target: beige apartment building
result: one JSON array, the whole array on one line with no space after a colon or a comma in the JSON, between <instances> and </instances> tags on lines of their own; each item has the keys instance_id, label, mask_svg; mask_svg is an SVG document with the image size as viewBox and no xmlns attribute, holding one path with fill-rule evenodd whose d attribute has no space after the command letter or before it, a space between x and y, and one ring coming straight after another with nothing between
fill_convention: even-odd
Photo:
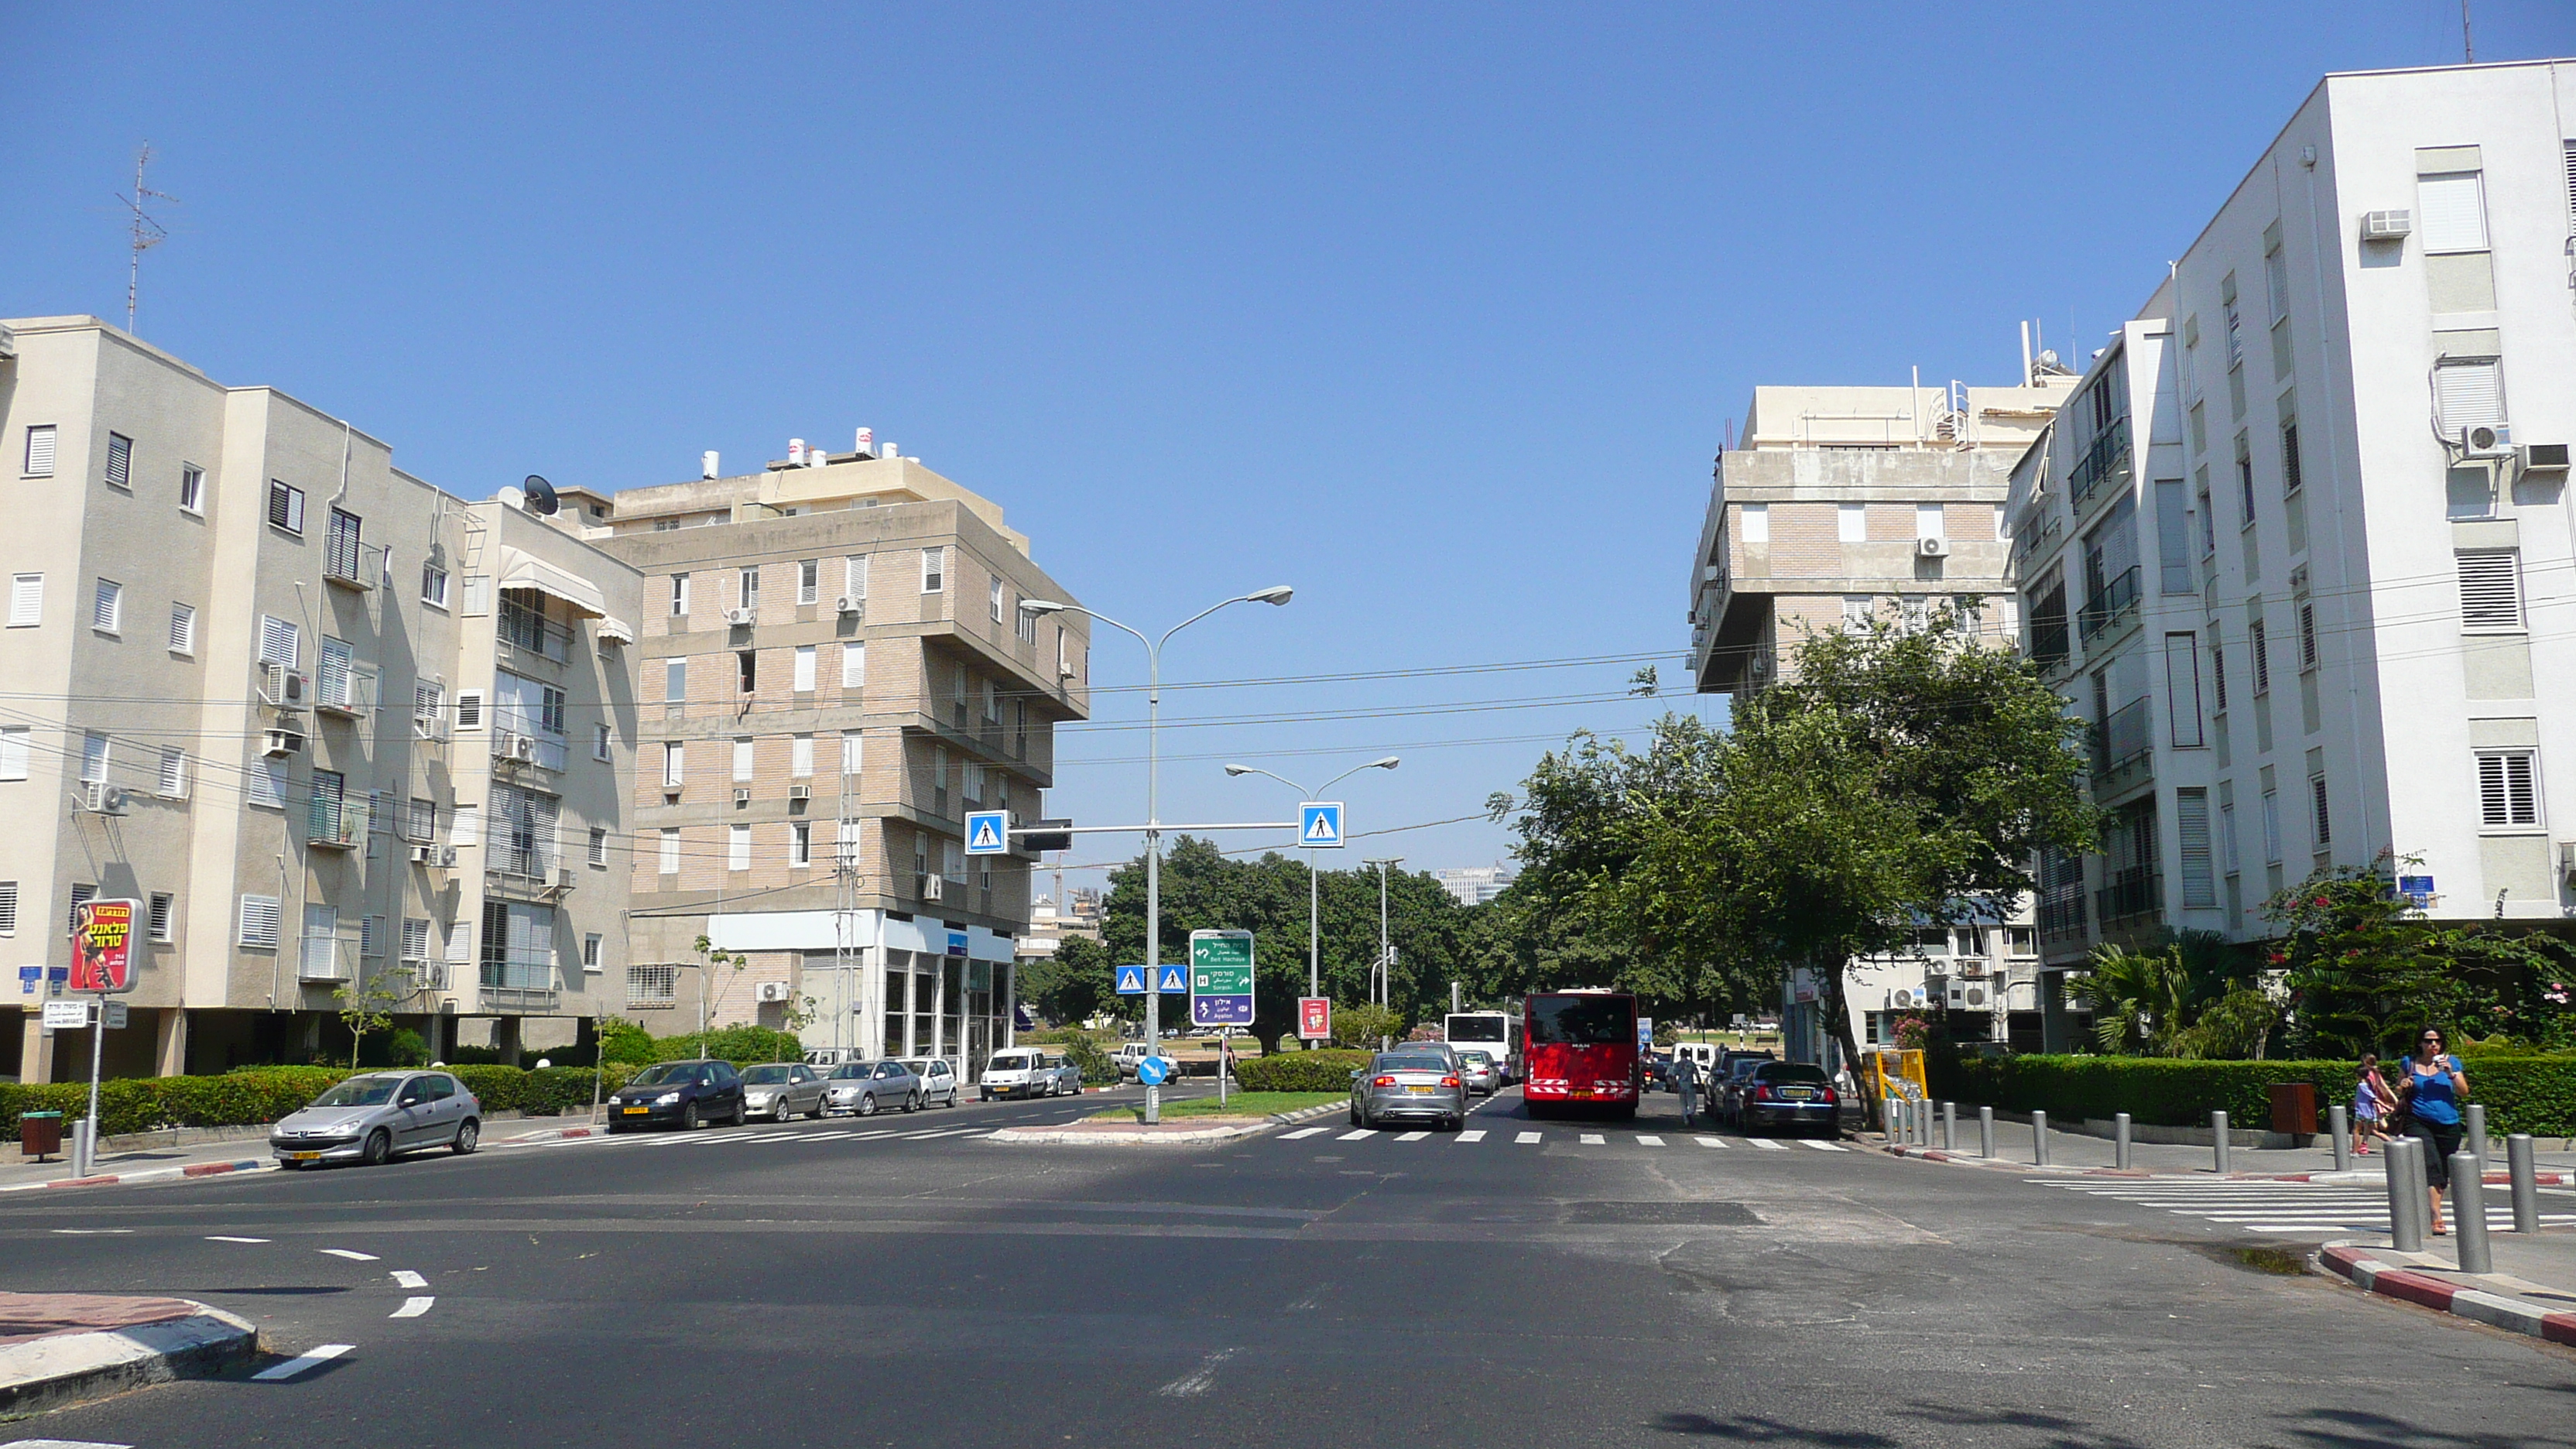
<instances>
[{"instance_id":1,"label":"beige apartment building","mask_svg":"<svg viewBox=\"0 0 2576 1449\"><path fill-rule=\"evenodd\" d=\"M627 659L641 578L563 525L503 498L472 505L392 466L390 445L273 388L230 387L94 317L54 317L0 322L0 464L15 474L13 525L0 543L11 598L0 640L0 803L13 827L0 837L0 932L16 967L0 1000L0 1077L63 1081L87 1072L88 1033L44 1030L39 1007L63 989L72 911L87 898L135 899L142 924L129 1022L101 1044L111 1075L199 1072L344 1053L343 993L382 1002L437 1055L461 1045L564 1044L621 1002L627 812L636 718Z\"/></svg>"},{"instance_id":2,"label":"beige apartment building","mask_svg":"<svg viewBox=\"0 0 2576 1449\"><path fill-rule=\"evenodd\" d=\"M1084 615L1023 612L1023 599L1071 601L993 504L910 459L876 449L865 433L849 454L804 451L749 475L723 476L709 454L699 481L619 491L593 521L592 537L643 573L648 601L638 642L645 721L632 805L641 841L632 865L634 913L624 993L629 1014L659 1033L689 1030L701 1019L796 1027L809 1046L952 1059L969 1079L1010 1035L1013 962L1031 921L1030 855L964 856L964 812L997 808L1032 823L1053 780L1053 727L1088 715L1088 627ZM716 968L695 947L701 937L749 964Z\"/></svg>"}]
</instances>

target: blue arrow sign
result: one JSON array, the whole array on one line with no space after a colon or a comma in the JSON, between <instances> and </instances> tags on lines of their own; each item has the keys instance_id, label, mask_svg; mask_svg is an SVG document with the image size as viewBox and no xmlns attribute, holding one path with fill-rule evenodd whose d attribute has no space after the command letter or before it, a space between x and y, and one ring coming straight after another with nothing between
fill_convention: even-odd
<instances>
[{"instance_id":1,"label":"blue arrow sign","mask_svg":"<svg viewBox=\"0 0 2576 1449\"><path fill-rule=\"evenodd\" d=\"M1310 802L1300 804L1300 846L1304 848L1341 848L1344 843L1342 802Z\"/></svg>"},{"instance_id":2,"label":"blue arrow sign","mask_svg":"<svg viewBox=\"0 0 2576 1449\"><path fill-rule=\"evenodd\" d=\"M1177 965L1165 965L1160 968L1157 991L1165 994L1185 994L1190 990L1185 970Z\"/></svg>"},{"instance_id":3,"label":"blue arrow sign","mask_svg":"<svg viewBox=\"0 0 2576 1449\"><path fill-rule=\"evenodd\" d=\"M965 852L968 856L1007 854L1008 815L1006 811L978 811L966 813L965 821L966 837Z\"/></svg>"},{"instance_id":4,"label":"blue arrow sign","mask_svg":"<svg viewBox=\"0 0 2576 1449\"><path fill-rule=\"evenodd\" d=\"M1138 1063L1138 1081L1145 1086L1160 1086L1167 1078L1172 1067L1168 1060L1157 1055L1144 1058Z\"/></svg>"},{"instance_id":5,"label":"blue arrow sign","mask_svg":"<svg viewBox=\"0 0 2576 1449\"><path fill-rule=\"evenodd\" d=\"M1117 966L1115 974L1117 994L1147 994L1147 968L1141 965Z\"/></svg>"}]
</instances>

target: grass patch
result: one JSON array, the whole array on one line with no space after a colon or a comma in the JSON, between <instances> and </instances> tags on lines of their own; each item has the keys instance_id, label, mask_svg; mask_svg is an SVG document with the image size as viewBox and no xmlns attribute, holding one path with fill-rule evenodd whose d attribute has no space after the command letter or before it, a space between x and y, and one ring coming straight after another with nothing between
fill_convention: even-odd
<instances>
[{"instance_id":1,"label":"grass patch","mask_svg":"<svg viewBox=\"0 0 2576 1449\"><path fill-rule=\"evenodd\" d=\"M2286 1276L2304 1275L2308 1270L2306 1259L2303 1254L2274 1247L2231 1247L2227 1253L2242 1266L2263 1273Z\"/></svg>"},{"instance_id":2,"label":"grass patch","mask_svg":"<svg viewBox=\"0 0 2576 1449\"><path fill-rule=\"evenodd\" d=\"M1161 1103L1161 1118L1235 1116L1258 1117L1347 1100L1347 1093L1317 1092L1232 1092L1222 1108L1214 1096ZM1094 1113L1089 1120L1142 1123L1142 1105Z\"/></svg>"}]
</instances>

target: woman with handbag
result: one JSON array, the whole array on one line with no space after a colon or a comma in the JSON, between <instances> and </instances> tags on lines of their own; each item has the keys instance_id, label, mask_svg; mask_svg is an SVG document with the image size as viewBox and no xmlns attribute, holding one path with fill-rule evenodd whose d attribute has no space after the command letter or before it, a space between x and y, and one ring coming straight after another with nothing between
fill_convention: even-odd
<instances>
[{"instance_id":1,"label":"woman with handbag","mask_svg":"<svg viewBox=\"0 0 2576 1449\"><path fill-rule=\"evenodd\" d=\"M2449 1157L2459 1150L2463 1131L2460 1107L2469 1099L2469 1087L2458 1057L2445 1054L2443 1033L2429 1026L2420 1034L2413 1054L2407 1060L2398 1096L2409 1118L2409 1133L2424 1143L2426 1176L2430 1198L2430 1231L2435 1235L2444 1235L2443 1198L2450 1185Z\"/></svg>"}]
</instances>

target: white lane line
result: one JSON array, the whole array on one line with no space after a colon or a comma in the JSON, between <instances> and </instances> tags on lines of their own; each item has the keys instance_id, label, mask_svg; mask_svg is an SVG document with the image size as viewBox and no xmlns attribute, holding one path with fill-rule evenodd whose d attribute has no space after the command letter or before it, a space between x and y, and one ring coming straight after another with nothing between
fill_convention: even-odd
<instances>
[{"instance_id":1,"label":"white lane line","mask_svg":"<svg viewBox=\"0 0 2576 1449\"><path fill-rule=\"evenodd\" d=\"M331 1248L318 1250L322 1254L337 1257L351 1261L366 1262L379 1261L379 1256L353 1250Z\"/></svg>"},{"instance_id":2,"label":"white lane line","mask_svg":"<svg viewBox=\"0 0 2576 1449\"><path fill-rule=\"evenodd\" d=\"M1606 1145L1606 1140L1603 1134L1584 1133L1579 1135L1579 1141L1581 1145Z\"/></svg>"},{"instance_id":3,"label":"white lane line","mask_svg":"<svg viewBox=\"0 0 2576 1449\"><path fill-rule=\"evenodd\" d=\"M257 1237L222 1235L208 1235L204 1240L241 1244L269 1244L270 1239Z\"/></svg>"},{"instance_id":4,"label":"white lane line","mask_svg":"<svg viewBox=\"0 0 2576 1449\"><path fill-rule=\"evenodd\" d=\"M1431 1135L1426 1131L1417 1130L1400 1133L1394 1140L1401 1142L1410 1142L1423 1140Z\"/></svg>"},{"instance_id":5,"label":"white lane line","mask_svg":"<svg viewBox=\"0 0 2576 1449\"><path fill-rule=\"evenodd\" d=\"M129 1235L135 1230L129 1229L56 1229L52 1232L58 1235Z\"/></svg>"},{"instance_id":6,"label":"white lane line","mask_svg":"<svg viewBox=\"0 0 2576 1449\"><path fill-rule=\"evenodd\" d=\"M1639 1134L1635 1139L1636 1144L1641 1146L1660 1147L1666 1145L1662 1136L1647 1134Z\"/></svg>"},{"instance_id":7,"label":"white lane line","mask_svg":"<svg viewBox=\"0 0 2576 1449\"><path fill-rule=\"evenodd\" d=\"M407 1289L418 1289L426 1286L426 1280L424 1276L412 1270L396 1270L391 1275L397 1286Z\"/></svg>"},{"instance_id":8,"label":"white lane line","mask_svg":"<svg viewBox=\"0 0 2576 1449\"><path fill-rule=\"evenodd\" d=\"M1536 1144L1542 1142L1543 1134L1536 1131L1522 1131L1517 1134L1515 1140L1516 1145Z\"/></svg>"},{"instance_id":9,"label":"white lane line","mask_svg":"<svg viewBox=\"0 0 2576 1449\"><path fill-rule=\"evenodd\" d=\"M1849 1150L1842 1144L1815 1139L1804 1139L1805 1145L1816 1150L1830 1152L1841 1152Z\"/></svg>"},{"instance_id":10,"label":"white lane line","mask_svg":"<svg viewBox=\"0 0 2576 1449\"><path fill-rule=\"evenodd\" d=\"M353 1350L354 1344L324 1344L295 1358L273 1366L254 1375L254 1380L274 1382L291 1379Z\"/></svg>"},{"instance_id":11,"label":"white lane line","mask_svg":"<svg viewBox=\"0 0 2576 1449\"><path fill-rule=\"evenodd\" d=\"M1729 1145L1724 1139L1712 1136L1697 1136L1693 1140L1703 1147L1724 1149Z\"/></svg>"},{"instance_id":12,"label":"white lane line","mask_svg":"<svg viewBox=\"0 0 2576 1449\"><path fill-rule=\"evenodd\" d=\"M390 1314L389 1318L397 1319L418 1317L424 1315L436 1301L435 1296L413 1296L407 1298L402 1306Z\"/></svg>"},{"instance_id":13,"label":"white lane line","mask_svg":"<svg viewBox=\"0 0 2576 1449\"><path fill-rule=\"evenodd\" d=\"M1326 1132L1331 1129L1320 1127L1309 1127L1282 1134L1282 1140L1300 1140Z\"/></svg>"},{"instance_id":14,"label":"white lane line","mask_svg":"<svg viewBox=\"0 0 2576 1449\"><path fill-rule=\"evenodd\" d=\"M1484 1139L1487 1134L1483 1128L1460 1133L1455 1140L1460 1143L1478 1142Z\"/></svg>"},{"instance_id":15,"label":"white lane line","mask_svg":"<svg viewBox=\"0 0 2576 1449\"><path fill-rule=\"evenodd\" d=\"M853 1132L845 1130L809 1134L800 1140L810 1142L820 1142L847 1139L858 1135Z\"/></svg>"},{"instance_id":16,"label":"white lane line","mask_svg":"<svg viewBox=\"0 0 2576 1449\"><path fill-rule=\"evenodd\" d=\"M955 1128L923 1133L913 1134L916 1139L955 1137L978 1134L989 1129L969 1128Z\"/></svg>"},{"instance_id":17,"label":"white lane line","mask_svg":"<svg viewBox=\"0 0 2576 1449\"><path fill-rule=\"evenodd\" d=\"M1375 1134L1370 1129L1357 1129L1342 1134L1334 1140L1349 1142L1367 1139Z\"/></svg>"},{"instance_id":18,"label":"white lane line","mask_svg":"<svg viewBox=\"0 0 2576 1449\"><path fill-rule=\"evenodd\" d=\"M1768 1150L1786 1150L1785 1144L1766 1138L1747 1138L1755 1147Z\"/></svg>"},{"instance_id":19,"label":"white lane line","mask_svg":"<svg viewBox=\"0 0 2576 1449\"><path fill-rule=\"evenodd\" d=\"M854 1134L852 1140L874 1140L898 1135L896 1129L879 1129Z\"/></svg>"},{"instance_id":20,"label":"white lane line","mask_svg":"<svg viewBox=\"0 0 2576 1449\"><path fill-rule=\"evenodd\" d=\"M1194 1397L1206 1394L1214 1387L1217 1370L1228 1360L1238 1353L1240 1349L1228 1349L1207 1356L1192 1372L1160 1387L1154 1392L1160 1397Z\"/></svg>"}]
</instances>

